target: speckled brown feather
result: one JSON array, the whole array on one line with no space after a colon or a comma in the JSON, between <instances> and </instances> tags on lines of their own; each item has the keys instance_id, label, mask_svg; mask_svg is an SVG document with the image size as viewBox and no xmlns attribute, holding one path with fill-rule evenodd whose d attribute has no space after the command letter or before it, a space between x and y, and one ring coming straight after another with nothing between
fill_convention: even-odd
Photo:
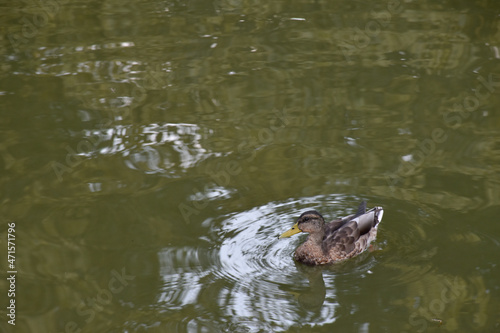
<instances>
[{"instance_id":1,"label":"speckled brown feather","mask_svg":"<svg viewBox=\"0 0 500 333\"><path fill-rule=\"evenodd\" d=\"M309 231L310 233L306 241L296 249L294 256L295 260L310 265L318 265L327 264L344 260L351 258L363 252L376 237L378 224L382 218L383 210L381 207L376 207L365 213L366 203L361 203L360 208L357 213L322 225L322 230ZM318 216L322 219L321 215L318 212Z\"/></svg>"}]
</instances>

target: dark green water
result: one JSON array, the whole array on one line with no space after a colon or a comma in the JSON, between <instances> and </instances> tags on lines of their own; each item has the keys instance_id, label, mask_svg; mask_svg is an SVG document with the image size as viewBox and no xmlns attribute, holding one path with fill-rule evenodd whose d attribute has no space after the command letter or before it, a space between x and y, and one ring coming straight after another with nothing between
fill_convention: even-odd
<instances>
[{"instance_id":1,"label":"dark green water","mask_svg":"<svg viewBox=\"0 0 500 333\"><path fill-rule=\"evenodd\" d=\"M0 266L3 272L15 270L15 296L9 296L10 272L0 280L0 332L10 332L499 332L500 322L500 4L496 1L253 1L21 1L5 3L1 6L0 81ZM329 219L353 213L362 199L385 209L374 251L333 267L318 269L295 264L291 257L304 235L278 241L277 235L289 228L304 209L316 209ZM8 234L15 234L15 262L12 269L8 260ZM9 324L9 303L15 299L15 326Z\"/></svg>"}]
</instances>

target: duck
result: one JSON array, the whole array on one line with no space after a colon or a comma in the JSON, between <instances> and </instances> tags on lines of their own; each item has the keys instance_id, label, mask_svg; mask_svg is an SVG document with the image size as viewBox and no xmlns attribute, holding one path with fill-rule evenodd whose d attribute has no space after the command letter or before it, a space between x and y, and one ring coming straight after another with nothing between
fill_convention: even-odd
<instances>
[{"instance_id":1,"label":"duck","mask_svg":"<svg viewBox=\"0 0 500 333\"><path fill-rule=\"evenodd\" d=\"M366 201L362 201L360 204L356 213L345 217L336 219L326 224L322 215L315 210L310 210L301 214L292 228L280 235L279 239L286 238L302 232L309 234L305 242L296 249L294 255L295 260L304 264L313 266L330 264L347 260L365 251L376 237L379 224L382 219L384 211L382 207L377 206L367 211Z\"/></svg>"}]
</instances>

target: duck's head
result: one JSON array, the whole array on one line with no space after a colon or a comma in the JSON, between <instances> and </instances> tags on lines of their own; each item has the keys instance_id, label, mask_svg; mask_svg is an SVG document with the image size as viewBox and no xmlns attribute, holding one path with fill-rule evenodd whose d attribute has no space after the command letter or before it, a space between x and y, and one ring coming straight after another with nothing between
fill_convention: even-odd
<instances>
[{"instance_id":1,"label":"duck's head","mask_svg":"<svg viewBox=\"0 0 500 333\"><path fill-rule=\"evenodd\" d=\"M321 214L316 211L312 210L313 211L307 211L302 214L292 228L279 236L279 239L289 237L295 234L302 232L313 233L318 232L322 230L324 225L324 219Z\"/></svg>"}]
</instances>

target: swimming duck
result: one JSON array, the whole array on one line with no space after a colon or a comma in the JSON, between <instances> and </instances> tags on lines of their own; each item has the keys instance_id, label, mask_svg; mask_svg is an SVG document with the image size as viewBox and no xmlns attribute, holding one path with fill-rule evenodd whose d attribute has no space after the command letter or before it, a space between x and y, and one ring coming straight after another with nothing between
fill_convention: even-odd
<instances>
[{"instance_id":1,"label":"swimming duck","mask_svg":"<svg viewBox=\"0 0 500 333\"><path fill-rule=\"evenodd\" d=\"M382 219L383 213L383 207L375 207L366 212L366 203L364 200L359 206L358 211L354 214L325 223L323 216L315 210L307 211L301 214L294 226L289 230L279 236L280 239L288 237L301 232L309 233L307 240L297 248L294 255L294 259L305 264L312 265L320 265L333 263L351 258L359 254L365 250L376 237L378 225Z\"/></svg>"}]
</instances>

